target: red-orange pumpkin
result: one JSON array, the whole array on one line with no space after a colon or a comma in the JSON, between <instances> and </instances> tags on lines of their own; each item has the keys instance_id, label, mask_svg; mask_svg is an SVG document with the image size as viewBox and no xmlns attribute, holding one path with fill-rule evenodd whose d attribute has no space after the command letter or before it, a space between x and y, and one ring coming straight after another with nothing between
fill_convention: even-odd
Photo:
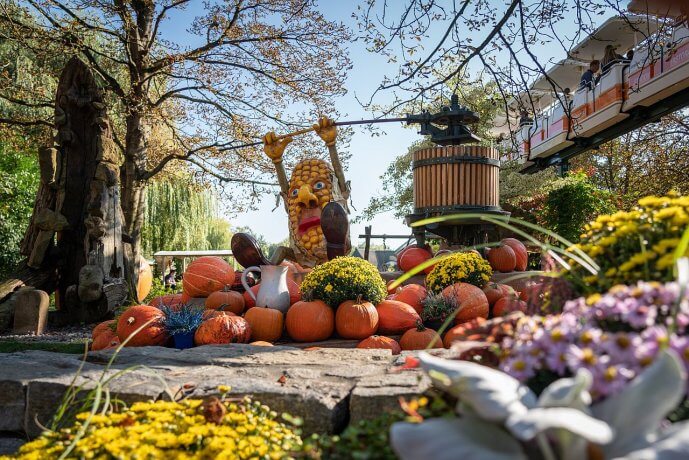
<instances>
[{"instance_id":1,"label":"red-orange pumpkin","mask_svg":"<svg viewBox=\"0 0 689 460\"><path fill-rule=\"evenodd\" d=\"M166 306L172 309L178 307L184 303L184 294L179 293L177 294L169 294L157 297L156 297L149 302L149 305L154 307L159 308Z\"/></svg>"},{"instance_id":2,"label":"red-orange pumpkin","mask_svg":"<svg viewBox=\"0 0 689 460\"><path fill-rule=\"evenodd\" d=\"M204 256L196 259L188 266L183 276L183 289L185 293L191 297L206 297L213 292L221 290L225 285L230 285L234 282L235 276L234 269L225 261L219 257L209 256Z\"/></svg>"},{"instance_id":3,"label":"red-orange pumpkin","mask_svg":"<svg viewBox=\"0 0 689 460\"><path fill-rule=\"evenodd\" d=\"M485 293L490 306L491 306L499 299L503 297L503 292L500 287L497 283L489 282L485 287L484 285L483 292Z\"/></svg>"},{"instance_id":4,"label":"red-orange pumpkin","mask_svg":"<svg viewBox=\"0 0 689 460\"><path fill-rule=\"evenodd\" d=\"M516 311L520 311L525 312L527 307L527 303L516 298L504 297L497 301L493 307L493 316L495 317L502 316L509 313Z\"/></svg>"},{"instance_id":5,"label":"red-orange pumpkin","mask_svg":"<svg viewBox=\"0 0 689 460\"><path fill-rule=\"evenodd\" d=\"M486 295L482 290L475 286L467 283L456 283L446 287L442 292L443 297L448 301L454 303L458 306L459 310L455 317L455 323L460 323L480 317L487 318L489 313L489 304Z\"/></svg>"},{"instance_id":6,"label":"red-orange pumpkin","mask_svg":"<svg viewBox=\"0 0 689 460\"><path fill-rule=\"evenodd\" d=\"M108 328L104 330L94 338L91 348L93 351L114 348L120 345L120 341L118 337L114 331Z\"/></svg>"},{"instance_id":7,"label":"red-orange pumpkin","mask_svg":"<svg viewBox=\"0 0 689 460\"><path fill-rule=\"evenodd\" d=\"M240 343L248 343L251 336L251 330L249 325L245 319L238 316L223 315L212 317L202 322L196 331L194 337L194 343L198 345Z\"/></svg>"},{"instance_id":8,"label":"red-orange pumpkin","mask_svg":"<svg viewBox=\"0 0 689 460\"><path fill-rule=\"evenodd\" d=\"M432 254L426 249L415 247L408 247L401 252L397 258L397 264L401 271L408 271L427 260L432 259Z\"/></svg>"},{"instance_id":9,"label":"red-orange pumpkin","mask_svg":"<svg viewBox=\"0 0 689 460\"><path fill-rule=\"evenodd\" d=\"M164 345L168 338L162 324L163 314L159 309L148 305L136 305L129 308L123 312L118 321L117 326L117 335L122 343L130 337L124 346L143 346ZM148 323L141 331L135 332L146 323Z\"/></svg>"},{"instance_id":10,"label":"red-orange pumpkin","mask_svg":"<svg viewBox=\"0 0 689 460\"><path fill-rule=\"evenodd\" d=\"M480 340L484 337L475 333L480 327L488 321L484 318L480 317L471 321L465 322L457 325L447 331L444 337L444 347L449 348L454 341L461 340Z\"/></svg>"},{"instance_id":11,"label":"red-orange pumpkin","mask_svg":"<svg viewBox=\"0 0 689 460\"><path fill-rule=\"evenodd\" d=\"M292 339L299 342L314 342L328 339L333 333L335 325L335 316L331 308L322 301L318 300L312 301L300 301L291 306L287 313L285 323L287 332Z\"/></svg>"},{"instance_id":12,"label":"red-orange pumpkin","mask_svg":"<svg viewBox=\"0 0 689 460\"><path fill-rule=\"evenodd\" d=\"M361 341L357 346L357 348L362 349L390 349L393 355L397 355L401 352L401 348L397 341L391 338L384 336L374 335Z\"/></svg>"},{"instance_id":13,"label":"red-orange pumpkin","mask_svg":"<svg viewBox=\"0 0 689 460\"><path fill-rule=\"evenodd\" d=\"M92 339L96 340L94 339L99 335L104 332L110 331L114 333L114 331L116 326L116 322L113 318L113 320L107 320L100 323L95 326L92 332Z\"/></svg>"},{"instance_id":14,"label":"red-orange pumpkin","mask_svg":"<svg viewBox=\"0 0 689 460\"><path fill-rule=\"evenodd\" d=\"M230 311L219 311L215 310L205 309L203 312L202 316L202 320L205 320L214 317L226 315L229 316L237 316L236 314Z\"/></svg>"},{"instance_id":15,"label":"red-orange pumpkin","mask_svg":"<svg viewBox=\"0 0 689 460\"><path fill-rule=\"evenodd\" d=\"M423 322L419 321L416 328L407 330L400 339L399 344L402 350L423 350L429 348L443 348L443 343L441 338L435 330L423 327Z\"/></svg>"},{"instance_id":16,"label":"red-orange pumpkin","mask_svg":"<svg viewBox=\"0 0 689 460\"><path fill-rule=\"evenodd\" d=\"M247 311L244 317L251 327L251 339L255 341L273 342L277 340L282 336L284 323L284 316L281 311L265 307L254 307Z\"/></svg>"},{"instance_id":17,"label":"red-orange pumpkin","mask_svg":"<svg viewBox=\"0 0 689 460\"><path fill-rule=\"evenodd\" d=\"M501 245L494 248L491 248L487 255L487 258L493 270L504 272L512 272L516 267L516 255L510 246L505 245Z\"/></svg>"},{"instance_id":18,"label":"red-orange pumpkin","mask_svg":"<svg viewBox=\"0 0 689 460\"><path fill-rule=\"evenodd\" d=\"M243 295L238 292L229 290L224 290L211 293L205 300L205 308L215 310L230 311L238 315L239 315L244 311L245 303Z\"/></svg>"},{"instance_id":19,"label":"red-orange pumpkin","mask_svg":"<svg viewBox=\"0 0 689 460\"><path fill-rule=\"evenodd\" d=\"M528 263L528 253L525 245L520 241L514 238L506 238L501 241L501 243L510 247L514 251L516 259L516 263L515 270L520 271L525 271L527 267Z\"/></svg>"},{"instance_id":20,"label":"red-orange pumpkin","mask_svg":"<svg viewBox=\"0 0 689 460\"><path fill-rule=\"evenodd\" d=\"M377 331L379 320L378 313L375 306L369 302L365 302L360 300L354 301L353 300L342 302L337 309L335 320L336 329L338 334L342 337L348 339L362 339L370 336Z\"/></svg>"},{"instance_id":21,"label":"red-orange pumpkin","mask_svg":"<svg viewBox=\"0 0 689 460\"><path fill-rule=\"evenodd\" d=\"M419 315L414 308L407 304L396 300L384 300L376 306L379 317L379 332L383 334L401 334L410 329L414 328L420 319Z\"/></svg>"},{"instance_id":22,"label":"red-orange pumpkin","mask_svg":"<svg viewBox=\"0 0 689 460\"><path fill-rule=\"evenodd\" d=\"M422 286L418 284L409 284L399 288L395 294L391 298L391 300L395 300L406 303L413 307L419 315L423 310L423 301L427 296L427 290Z\"/></svg>"},{"instance_id":23,"label":"red-orange pumpkin","mask_svg":"<svg viewBox=\"0 0 689 460\"><path fill-rule=\"evenodd\" d=\"M245 309L248 310L256 306L254 300L246 290L242 295L244 299L245 305ZM257 285L251 286L250 290L256 295L258 294L258 291L260 287L260 284L255 284Z\"/></svg>"}]
</instances>

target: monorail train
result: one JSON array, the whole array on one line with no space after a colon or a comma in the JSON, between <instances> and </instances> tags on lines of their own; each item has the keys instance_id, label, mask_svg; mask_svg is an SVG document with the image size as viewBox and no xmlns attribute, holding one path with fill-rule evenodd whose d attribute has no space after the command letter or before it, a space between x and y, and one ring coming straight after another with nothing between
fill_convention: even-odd
<instances>
[{"instance_id":1,"label":"monorail train","mask_svg":"<svg viewBox=\"0 0 689 460\"><path fill-rule=\"evenodd\" d=\"M632 0L628 9L632 14L610 18L593 33L571 50L568 58L556 64L531 86L528 92L513 100L512 107L535 107L535 115L532 119L522 112L516 135L519 145L519 159L527 167L542 158L548 158L574 144L602 132L627 118L641 107L650 107L689 87L689 21L684 7L673 7L662 1ZM614 47L617 57L605 67L591 85L580 85L580 79L592 60L601 61L609 44Z\"/></svg>"}]
</instances>

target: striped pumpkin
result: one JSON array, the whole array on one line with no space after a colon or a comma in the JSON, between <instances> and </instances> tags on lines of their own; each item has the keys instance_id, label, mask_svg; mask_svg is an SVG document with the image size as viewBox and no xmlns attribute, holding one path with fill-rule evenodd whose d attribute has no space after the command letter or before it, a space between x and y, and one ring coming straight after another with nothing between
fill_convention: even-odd
<instances>
[{"instance_id":1,"label":"striped pumpkin","mask_svg":"<svg viewBox=\"0 0 689 460\"><path fill-rule=\"evenodd\" d=\"M235 273L233 268L225 261L219 257L209 256L203 256L193 261L186 270L183 276L183 291L190 297L208 297L211 293L221 290L227 285L232 285L235 278Z\"/></svg>"}]
</instances>

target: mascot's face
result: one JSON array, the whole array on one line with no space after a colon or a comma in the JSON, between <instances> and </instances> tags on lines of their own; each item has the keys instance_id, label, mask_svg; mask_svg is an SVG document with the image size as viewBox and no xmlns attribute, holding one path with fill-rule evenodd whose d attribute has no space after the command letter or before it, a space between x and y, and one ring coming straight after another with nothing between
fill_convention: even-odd
<instances>
[{"instance_id":1,"label":"mascot's face","mask_svg":"<svg viewBox=\"0 0 689 460\"><path fill-rule=\"evenodd\" d=\"M308 159L302 161L295 166L290 179L287 201L289 212L289 223L290 237L298 248L307 254L321 260L327 260L326 246L321 227L321 211L332 199L332 178L333 170L329 163L318 159Z\"/></svg>"}]
</instances>

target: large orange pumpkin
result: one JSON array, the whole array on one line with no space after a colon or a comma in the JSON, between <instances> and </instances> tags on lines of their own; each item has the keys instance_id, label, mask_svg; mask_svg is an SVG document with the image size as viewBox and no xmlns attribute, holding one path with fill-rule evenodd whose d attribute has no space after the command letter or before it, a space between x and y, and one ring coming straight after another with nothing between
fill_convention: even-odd
<instances>
[{"instance_id":1,"label":"large orange pumpkin","mask_svg":"<svg viewBox=\"0 0 689 460\"><path fill-rule=\"evenodd\" d=\"M234 269L225 261L219 257L209 256L204 256L196 259L188 266L183 276L183 289L185 293L191 297L206 297L213 292L221 290L227 285L232 285L235 278Z\"/></svg>"},{"instance_id":2,"label":"large orange pumpkin","mask_svg":"<svg viewBox=\"0 0 689 460\"><path fill-rule=\"evenodd\" d=\"M495 317L502 316L509 313L516 311L520 311L525 312L527 308L527 303L517 298L503 297L497 301L493 307L493 316Z\"/></svg>"},{"instance_id":3,"label":"large orange pumpkin","mask_svg":"<svg viewBox=\"0 0 689 460\"><path fill-rule=\"evenodd\" d=\"M209 318L202 322L196 331L194 337L194 343L198 345L240 343L248 343L251 336L251 330L249 324L244 318L233 315L222 315Z\"/></svg>"},{"instance_id":4,"label":"large orange pumpkin","mask_svg":"<svg viewBox=\"0 0 689 460\"><path fill-rule=\"evenodd\" d=\"M493 269L494 270L502 272L510 272L515 270L516 266L516 257L515 253L511 247L507 245L502 244L489 250L487 256L488 261Z\"/></svg>"},{"instance_id":5,"label":"large orange pumpkin","mask_svg":"<svg viewBox=\"0 0 689 460\"><path fill-rule=\"evenodd\" d=\"M281 311L265 307L254 307L247 311L244 317L251 327L251 340L256 341L274 342L282 336L284 323L284 316Z\"/></svg>"},{"instance_id":6,"label":"large orange pumpkin","mask_svg":"<svg viewBox=\"0 0 689 460\"><path fill-rule=\"evenodd\" d=\"M120 341L116 333L110 329L106 329L94 338L91 348L93 351L100 350L115 348L120 345Z\"/></svg>"},{"instance_id":7,"label":"large orange pumpkin","mask_svg":"<svg viewBox=\"0 0 689 460\"><path fill-rule=\"evenodd\" d=\"M116 322L113 318L113 320L107 320L100 323L95 326L92 332L92 339L94 339L99 335L104 332L110 331L114 333L114 331L116 326Z\"/></svg>"},{"instance_id":8,"label":"large orange pumpkin","mask_svg":"<svg viewBox=\"0 0 689 460\"><path fill-rule=\"evenodd\" d=\"M416 328L407 330L400 339L399 344L402 350L423 350L429 348L443 348L442 339L436 331L432 329L425 328L420 320Z\"/></svg>"},{"instance_id":9,"label":"large orange pumpkin","mask_svg":"<svg viewBox=\"0 0 689 460\"><path fill-rule=\"evenodd\" d=\"M357 348L364 349L390 349L393 355L397 355L401 352L401 348L397 341L391 338L384 336L374 335L361 341L357 346Z\"/></svg>"},{"instance_id":10,"label":"large orange pumpkin","mask_svg":"<svg viewBox=\"0 0 689 460\"><path fill-rule=\"evenodd\" d=\"M406 303L413 307L419 315L423 312L423 301L427 296L427 290L422 286L418 284L408 284L398 289L391 298L391 300L395 300Z\"/></svg>"},{"instance_id":11,"label":"large orange pumpkin","mask_svg":"<svg viewBox=\"0 0 689 460\"><path fill-rule=\"evenodd\" d=\"M354 301L346 301L338 306L335 319L336 330L341 337L348 339L362 339L370 336L376 332L378 328L379 317L375 306L369 302L365 302L360 300Z\"/></svg>"},{"instance_id":12,"label":"large orange pumpkin","mask_svg":"<svg viewBox=\"0 0 689 460\"><path fill-rule=\"evenodd\" d=\"M136 305L125 310L119 318L117 325L117 335L120 341L124 343L127 338L131 337L125 346L143 346L164 345L168 338L162 324L163 314L159 309L148 305ZM148 323L141 331L135 332L146 323Z\"/></svg>"},{"instance_id":13,"label":"large orange pumpkin","mask_svg":"<svg viewBox=\"0 0 689 460\"><path fill-rule=\"evenodd\" d=\"M397 258L397 266L403 271L408 271L420 264L432 258L432 254L426 249L415 247L408 247L399 254Z\"/></svg>"},{"instance_id":14,"label":"large orange pumpkin","mask_svg":"<svg viewBox=\"0 0 689 460\"><path fill-rule=\"evenodd\" d=\"M510 247L514 251L516 259L516 263L515 270L520 271L525 271L527 267L528 263L528 253L525 245L520 241L514 238L506 238L501 241L501 243Z\"/></svg>"},{"instance_id":15,"label":"large orange pumpkin","mask_svg":"<svg viewBox=\"0 0 689 460\"><path fill-rule=\"evenodd\" d=\"M149 302L149 305L157 308L161 308L162 306L166 306L172 309L174 309L184 304L184 296L181 292L177 294L169 294L157 297L156 297Z\"/></svg>"},{"instance_id":16,"label":"large orange pumpkin","mask_svg":"<svg viewBox=\"0 0 689 460\"><path fill-rule=\"evenodd\" d=\"M300 301L291 306L287 313L285 322L287 331L290 337L296 341L301 342L314 342L328 339L333 334L335 323L335 316L331 308L322 301L318 300L312 301Z\"/></svg>"},{"instance_id":17,"label":"large orange pumpkin","mask_svg":"<svg viewBox=\"0 0 689 460\"><path fill-rule=\"evenodd\" d=\"M420 321L420 317L414 308L407 304L396 300L384 300L376 306L379 317L379 331L383 334L400 334L415 327L418 321Z\"/></svg>"},{"instance_id":18,"label":"large orange pumpkin","mask_svg":"<svg viewBox=\"0 0 689 460\"><path fill-rule=\"evenodd\" d=\"M137 302L143 302L150 292L152 287L153 274L151 268L149 264L143 257L139 257L138 279L137 288Z\"/></svg>"},{"instance_id":19,"label":"large orange pumpkin","mask_svg":"<svg viewBox=\"0 0 689 460\"><path fill-rule=\"evenodd\" d=\"M487 318L489 313L489 303L485 293L477 287L467 283L456 283L446 287L442 292L443 297L449 302L452 302L458 306L459 310L455 317L455 323L461 323L479 317Z\"/></svg>"},{"instance_id":20,"label":"large orange pumpkin","mask_svg":"<svg viewBox=\"0 0 689 460\"><path fill-rule=\"evenodd\" d=\"M205 308L215 310L230 311L239 315L244 311L245 303L243 295L238 292L229 290L223 290L211 293L205 300Z\"/></svg>"}]
</instances>

